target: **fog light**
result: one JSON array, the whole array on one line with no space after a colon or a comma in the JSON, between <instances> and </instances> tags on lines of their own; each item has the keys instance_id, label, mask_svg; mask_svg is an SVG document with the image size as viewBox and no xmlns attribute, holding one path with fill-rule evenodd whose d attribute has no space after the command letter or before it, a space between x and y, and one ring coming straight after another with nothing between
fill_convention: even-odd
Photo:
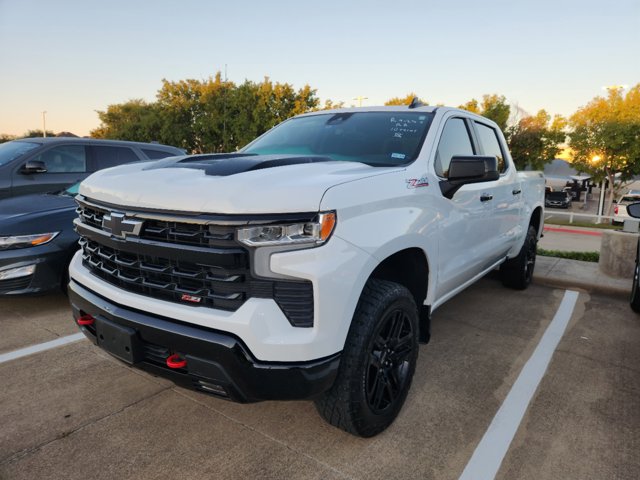
<instances>
[{"instance_id":1,"label":"fog light","mask_svg":"<svg viewBox=\"0 0 640 480\"><path fill-rule=\"evenodd\" d=\"M32 275L35 271L36 265L31 265L13 268L6 270L0 272L0 281L18 278Z\"/></svg>"}]
</instances>

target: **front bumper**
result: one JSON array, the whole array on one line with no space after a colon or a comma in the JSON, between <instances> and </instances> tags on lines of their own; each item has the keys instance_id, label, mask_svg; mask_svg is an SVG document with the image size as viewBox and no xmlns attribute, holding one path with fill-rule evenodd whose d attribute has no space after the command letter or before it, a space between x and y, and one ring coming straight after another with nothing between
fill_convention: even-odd
<instances>
[{"instance_id":1,"label":"front bumper","mask_svg":"<svg viewBox=\"0 0 640 480\"><path fill-rule=\"evenodd\" d=\"M39 293L62 288L62 278L68 259L68 251L52 242L48 244L35 247L6 250L0 251L0 271L10 270L35 264L34 274L0 281L0 295L13 295Z\"/></svg>"},{"instance_id":2,"label":"front bumper","mask_svg":"<svg viewBox=\"0 0 640 480\"><path fill-rule=\"evenodd\" d=\"M262 362L257 360L242 341L230 334L173 320L125 307L104 298L71 280L69 287L69 296L75 320L85 313L120 328L129 329L135 337L131 354L133 366L170 379L176 384L240 402L253 402L263 400L289 400L313 398L331 387L338 369L341 354L306 362ZM171 369L166 364L167 357L175 352L187 361L185 368ZM93 326L80 327L83 332L94 344L98 344L97 332Z\"/></svg>"}]
</instances>

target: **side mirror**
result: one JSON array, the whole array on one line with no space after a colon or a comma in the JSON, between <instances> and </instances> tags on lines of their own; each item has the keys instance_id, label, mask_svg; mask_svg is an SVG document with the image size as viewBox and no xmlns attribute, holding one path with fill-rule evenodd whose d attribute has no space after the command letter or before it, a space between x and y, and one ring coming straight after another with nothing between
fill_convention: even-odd
<instances>
[{"instance_id":1,"label":"side mirror","mask_svg":"<svg viewBox=\"0 0 640 480\"><path fill-rule=\"evenodd\" d=\"M447 198L451 199L456 192L464 185L468 184L494 181L499 179L499 173L497 169L497 158L494 156L454 156L451 160L449 167L448 179L440 181L440 187L443 195Z\"/></svg>"},{"instance_id":2,"label":"side mirror","mask_svg":"<svg viewBox=\"0 0 640 480\"><path fill-rule=\"evenodd\" d=\"M43 173L47 172L47 169L45 163L41 161L29 160L31 161L27 161L20 171L23 174L28 174Z\"/></svg>"},{"instance_id":3,"label":"side mirror","mask_svg":"<svg viewBox=\"0 0 640 480\"><path fill-rule=\"evenodd\" d=\"M640 202L635 202L637 203L633 203L626 206L628 214L632 217L636 218L640 218Z\"/></svg>"}]
</instances>

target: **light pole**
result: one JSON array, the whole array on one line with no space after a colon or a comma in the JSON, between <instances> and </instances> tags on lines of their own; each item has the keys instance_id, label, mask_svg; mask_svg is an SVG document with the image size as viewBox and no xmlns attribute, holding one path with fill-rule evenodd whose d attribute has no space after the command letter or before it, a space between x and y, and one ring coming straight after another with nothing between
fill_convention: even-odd
<instances>
[{"instance_id":1,"label":"light pole","mask_svg":"<svg viewBox=\"0 0 640 480\"><path fill-rule=\"evenodd\" d=\"M42 111L42 115L43 133L43 137L46 138L46 118L45 118L47 111Z\"/></svg>"},{"instance_id":2,"label":"light pole","mask_svg":"<svg viewBox=\"0 0 640 480\"><path fill-rule=\"evenodd\" d=\"M605 195L607 180L606 175L602 180L602 186L600 190L599 201L597 213L598 213L597 223L600 224L602 216L604 212L604 203ZM601 160L601 156L595 154L590 160L592 165L596 166Z\"/></svg>"},{"instance_id":3,"label":"light pole","mask_svg":"<svg viewBox=\"0 0 640 480\"><path fill-rule=\"evenodd\" d=\"M611 85L607 86L603 86L602 89L606 91L610 91L625 90L628 88L628 85Z\"/></svg>"},{"instance_id":4,"label":"light pole","mask_svg":"<svg viewBox=\"0 0 640 480\"><path fill-rule=\"evenodd\" d=\"M359 103L358 104L359 107L362 107L362 101L368 99L368 97L360 96L353 98L353 100L358 100Z\"/></svg>"}]
</instances>

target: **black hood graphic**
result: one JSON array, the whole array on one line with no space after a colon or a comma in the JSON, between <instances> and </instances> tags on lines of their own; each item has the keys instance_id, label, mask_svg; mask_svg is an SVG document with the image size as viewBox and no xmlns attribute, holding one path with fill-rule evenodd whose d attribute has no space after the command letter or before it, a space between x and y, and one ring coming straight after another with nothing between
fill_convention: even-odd
<instances>
[{"instance_id":1,"label":"black hood graphic","mask_svg":"<svg viewBox=\"0 0 640 480\"><path fill-rule=\"evenodd\" d=\"M175 157L165 160L161 160L148 166L144 170L153 170L161 168L186 168L202 170L208 175L215 176L228 176L246 172L277 167L333 161L330 157L307 155L288 155L284 154L274 155L266 155L235 153L229 154L210 154Z\"/></svg>"}]
</instances>

